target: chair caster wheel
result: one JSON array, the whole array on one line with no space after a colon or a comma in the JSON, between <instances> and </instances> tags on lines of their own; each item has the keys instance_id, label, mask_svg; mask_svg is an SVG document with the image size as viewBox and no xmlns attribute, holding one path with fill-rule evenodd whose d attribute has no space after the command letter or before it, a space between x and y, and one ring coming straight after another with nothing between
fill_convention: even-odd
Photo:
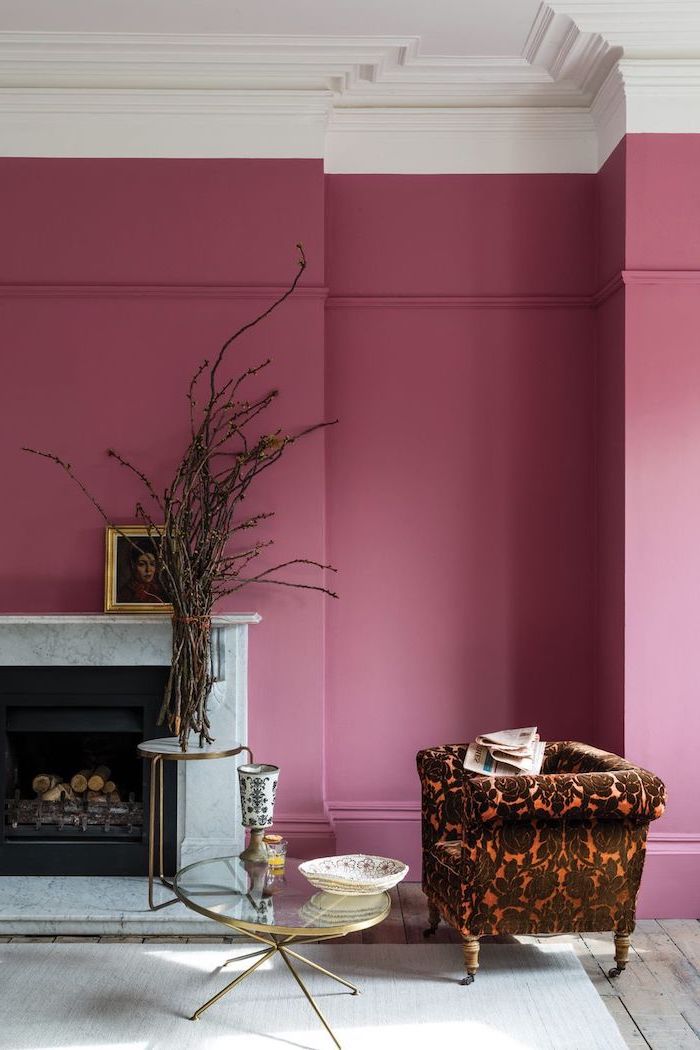
<instances>
[{"instance_id":1,"label":"chair caster wheel","mask_svg":"<svg viewBox=\"0 0 700 1050\"><path fill-rule=\"evenodd\" d=\"M437 927L429 927L423 931L423 937L427 939L428 938L435 935L437 931Z\"/></svg>"},{"instance_id":2,"label":"chair caster wheel","mask_svg":"<svg viewBox=\"0 0 700 1050\"><path fill-rule=\"evenodd\" d=\"M468 974L459 982L461 986L467 986L473 983L475 978L474 974Z\"/></svg>"},{"instance_id":3,"label":"chair caster wheel","mask_svg":"<svg viewBox=\"0 0 700 1050\"><path fill-rule=\"evenodd\" d=\"M607 974L609 978L615 978L620 976L624 972L624 967L616 966L609 970Z\"/></svg>"}]
</instances>

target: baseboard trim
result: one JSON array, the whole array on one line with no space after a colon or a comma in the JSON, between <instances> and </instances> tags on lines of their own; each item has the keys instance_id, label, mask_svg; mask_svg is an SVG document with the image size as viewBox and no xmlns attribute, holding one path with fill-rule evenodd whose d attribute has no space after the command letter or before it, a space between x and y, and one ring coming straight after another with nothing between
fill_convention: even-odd
<instances>
[{"instance_id":1,"label":"baseboard trim","mask_svg":"<svg viewBox=\"0 0 700 1050\"><path fill-rule=\"evenodd\" d=\"M333 855L336 851L336 839L332 825L326 816L318 814L283 814L275 816L273 827L274 832L281 834L289 843L288 851L290 855L303 859L311 859L315 857Z\"/></svg>"},{"instance_id":2,"label":"baseboard trim","mask_svg":"<svg viewBox=\"0 0 700 1050\"><path fill-rule=\"evenodd\" d=\"M374 294L370 295L330 295L326 304L331 308L379 308L394 307L427 309L436 308L440 309L451 308L463 309L484 308L534 309L565 308L587 308L591 306L591 297L587 295L564 295L527 293L515 294L502 294L494 293L477 295L427 295L423 294L403 295Z\"/></svg>"},{"instance_id":3,"label":"baseboard trim","mask_svg":"<svg viewBox=\"0 0 700 1050\"><path fill-rule=\"evenodd\" d=\"M420 821L421 817L420 805L412 802L357 801L327 802L327 809L333 825L344 822L373 821Z\"/></svg>"},{"instance_id":4,"label":"baseboard trim","mask_svg":"<svg viewBox=\"0 0 700 1050\"><path fill-rule=\"evenodd\" d=\"M591 298L591 305L596 308L600 306L618 292L624 289L625 284L622 272L617 272L599 289L595 292Z\"/></svg>"},{"instance_id":5,"label":"baseboard trim","mask_svg":"<svg viewBox=\"0 0 700 1050\"><path fill-rule=\"evenodd\" d=\"M700 270L682 270L652 269L640 270L635 269L631 270L622 270L621 275L625 285L695 285L700 283Z\"/></svg>"},{"instance_id":6,"label":"baseboard trim","mask_svg":"<svg viewBox=\"0 0 700 1050\"><path fill-rule=\"evenodd\" d=\"M77 282L24 284L0 283L0 299L198 299L249 300L273 301L285 293L287 288L282 286L219 284L214 283L192 284L164 283L123 284L114 282L97 283ZM324 286L301 286L296 289L292 300L326 300L329 290Z\"/></svg>"},{"instance_id":7,"label":"baseboard trim","mask_svg":"<svg viewBox=\"0 0 700 1050\"><path fill-rule=\"evenodd\" d=\"M649 833L647 844L647 852L651 855L700 855L700 833L690 833L656 832L652 829Z\"/></svg>"},{"instance_id":8,"label":"baseboard trim","mask_svg":"<svg viewBox=\"0 0 700 1050\"><path fill-rule=\"evenodd\" d=\"M283 814L275 815L274 824L274 829L280 832L285 831L300 833L323 833L332 834L332 827L328 818L320 814Z\"/></svg>"}]
</instances>

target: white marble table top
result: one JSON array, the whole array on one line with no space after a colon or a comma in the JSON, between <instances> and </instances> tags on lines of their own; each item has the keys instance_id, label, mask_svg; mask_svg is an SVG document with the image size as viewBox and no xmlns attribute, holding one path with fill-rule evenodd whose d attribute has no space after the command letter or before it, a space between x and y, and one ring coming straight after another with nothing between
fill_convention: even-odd
<instances>
[{"instance_id":1,"label":"white marble table top","mask_svg":"<svg viewBox=\"0 0 700 1050\"><path fill-rule=\"evenodd\" d=\"M145 741L138 744L138 750L145 756L160 756L172 760L201 760L234 756L244 750L248 750L252 757L250 750L246 745L242 745L228 740L215 740L210 744L199 745L199 739L197 735L193 735L189 749L185 753L181 750L179 737L158 738Z\"/></svg>"}]
</instances>

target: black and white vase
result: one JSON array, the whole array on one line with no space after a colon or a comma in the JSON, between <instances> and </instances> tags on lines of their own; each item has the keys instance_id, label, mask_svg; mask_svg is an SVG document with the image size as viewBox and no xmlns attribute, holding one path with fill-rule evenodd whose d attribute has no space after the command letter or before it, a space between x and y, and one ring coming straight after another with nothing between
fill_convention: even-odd
<instances>
[{"instance_id":1,"label":"black and white vase","mask_svg":"<svg viewBox=\"0 0 700 1050\"><path fill-rule=\"evenodd\" d=\"M280 767L272 765L255 763L238 767L243 826L253 828L266 828L273 824L273 812Z\"/></svg>"}]
</instances>

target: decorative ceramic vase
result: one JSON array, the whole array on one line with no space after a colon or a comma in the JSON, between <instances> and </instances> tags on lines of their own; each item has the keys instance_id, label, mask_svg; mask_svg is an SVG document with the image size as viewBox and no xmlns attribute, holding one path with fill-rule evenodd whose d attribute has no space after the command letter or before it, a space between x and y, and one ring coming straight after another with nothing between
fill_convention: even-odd
<instances>
[{"instance_id":1,"label":"decorative ceramic vase","mask_svg":"<svg viewBox=\"0 0 700 1050\"><path fill-rule=\"evenodd\" d=\"M242 825L251 829L249 846L240 855L242 860L267 861L267 848L262 840L265 829L272 824L274 804L279 773L279 767L267 764L254 763L238 767L239 784L241 797Z\"/></svg>"}]
</instances>

